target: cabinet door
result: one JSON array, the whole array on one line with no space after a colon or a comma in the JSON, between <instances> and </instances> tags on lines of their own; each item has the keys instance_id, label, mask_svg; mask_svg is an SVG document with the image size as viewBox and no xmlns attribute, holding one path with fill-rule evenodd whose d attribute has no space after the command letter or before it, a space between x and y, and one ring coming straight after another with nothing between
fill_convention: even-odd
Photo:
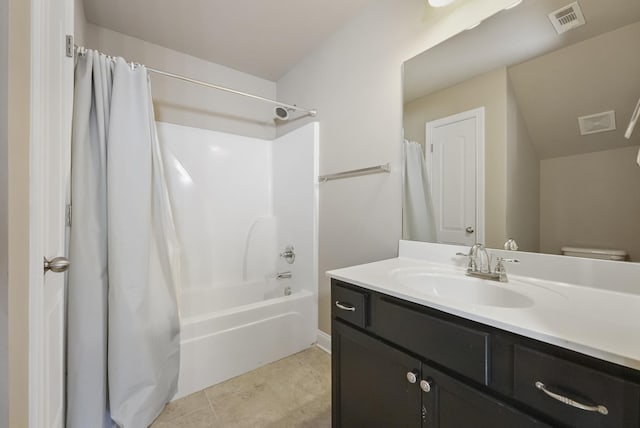
<instances>
[{"instance_id":1,"label":"cabinet door","mask_svg":"<svg viewBox=\"0 0 640 428\"><path fill-rule=\"evenodd\" d=\"M338 321L334 320L332 324L332 362L333 372L332 385L332 416L334 428L384 428L421 427L421 391L418 385L420 378L420 361ZM412 384L408 379L407 373L413 373L416 381Z\"/></svg>"},{"instance_id":2,"label":"cabinet door","mask_svg":"<svg viewBox=\"0 0 640 428\"><path fill-rule=\"evenodd\" d=\"M423 392L423 411L426 428L515 428L544 427L548 426L492 397L485 394L434 369L427 365L422 366L422 378L429 382L429 392Z\"/></svg>"}]
</instances>

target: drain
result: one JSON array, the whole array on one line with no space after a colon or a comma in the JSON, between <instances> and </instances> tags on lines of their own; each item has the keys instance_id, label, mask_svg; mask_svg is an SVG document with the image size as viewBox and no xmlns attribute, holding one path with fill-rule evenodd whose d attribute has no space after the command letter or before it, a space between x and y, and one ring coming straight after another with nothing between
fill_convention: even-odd
<instances>
[{"instance_id":1,"label":"drain","mask_svg":"<svg viewBox=\"0 0 640 428\"><path fill-rule=\"evenodd\" d=\"M292 290L290 286L286 286L288 287L285 287L284 291L284 295L287 296L288 296L292 294Z\"/></svg>"}]
</instances>

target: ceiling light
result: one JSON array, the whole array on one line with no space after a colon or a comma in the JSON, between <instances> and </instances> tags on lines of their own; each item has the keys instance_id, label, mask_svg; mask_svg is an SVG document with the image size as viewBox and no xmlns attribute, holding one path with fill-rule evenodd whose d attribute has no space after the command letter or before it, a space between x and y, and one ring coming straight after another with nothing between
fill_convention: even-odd
<instances>
[{"instance_id":1,"label":"ceiling light","mask_svg":"<svg viewBox=\"0 0 640 428\"><path fill-rule=\"evenodd\" d=\"M510 5L504 8L504 10L509 10L516 7L522 3L524 1L522 0L518 0L516 1Z\"/></svg>"},{"instance_id":2,"label":"ceiling light","mask_svg":"<svg viewBox=\"0 0 640 428\"><path fill-rule=\"evenodd\" d=\"M428 0L429 5L430 5L433 7L441 7L446 6L452 3L453 3L454 0Z\"/></svg>"}]
</instances>

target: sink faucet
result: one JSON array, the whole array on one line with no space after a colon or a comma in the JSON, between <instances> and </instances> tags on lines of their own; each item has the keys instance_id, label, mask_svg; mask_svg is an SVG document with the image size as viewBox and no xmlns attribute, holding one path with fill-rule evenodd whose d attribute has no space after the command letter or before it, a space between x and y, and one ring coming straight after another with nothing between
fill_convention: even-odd
<instances>
[{"instance_id":1,"label":"sink faucet","mask_svg":"<svg viewBox=\"0 0 640 428\"><path fill-rule=\"evenodd\" d=\"M491 261L490 257L485 248L482 244L476 243L470 248L469 255L470 259L474 259L475 261L476 271L484 273L490 273L490 265Z\"/></svg>"},{"instance_id":2,"label":"sink faucet","mask_svg":"<svg viewBox=\"0 0 640 428\"><path fill-rule=\"evenodd\" d=\"M468 254L460 253L456 253L456 255L468 257L469 261L466 273L469 276L477 277L482 279L493 280L503 282L508 282L508 279L505 266L504 264L508 262L519 263L519 259L509 259L498 256L495 267L492 272L491 265L491 258L483 244L475 243L470 249Z\"/></svg>"}]
</instances>

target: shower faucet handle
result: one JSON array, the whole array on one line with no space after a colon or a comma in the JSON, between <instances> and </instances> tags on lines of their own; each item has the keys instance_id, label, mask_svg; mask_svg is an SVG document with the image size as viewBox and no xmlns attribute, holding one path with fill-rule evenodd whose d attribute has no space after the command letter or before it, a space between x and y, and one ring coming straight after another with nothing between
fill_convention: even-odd
<instances>
[{"instance_id":1,"label":"shower faucet handle","mask_svg":"<svg viewBox=\"0 0 640 428\"><path fill-rule=\"evenodd\" d=\"M293 264L295 260L295 256L294 249L293 245L290 245L284 248L286 249L281 253L280 252L280 257L284 258L287 263L289 264Z\"/></svg>"}]
</instances>

